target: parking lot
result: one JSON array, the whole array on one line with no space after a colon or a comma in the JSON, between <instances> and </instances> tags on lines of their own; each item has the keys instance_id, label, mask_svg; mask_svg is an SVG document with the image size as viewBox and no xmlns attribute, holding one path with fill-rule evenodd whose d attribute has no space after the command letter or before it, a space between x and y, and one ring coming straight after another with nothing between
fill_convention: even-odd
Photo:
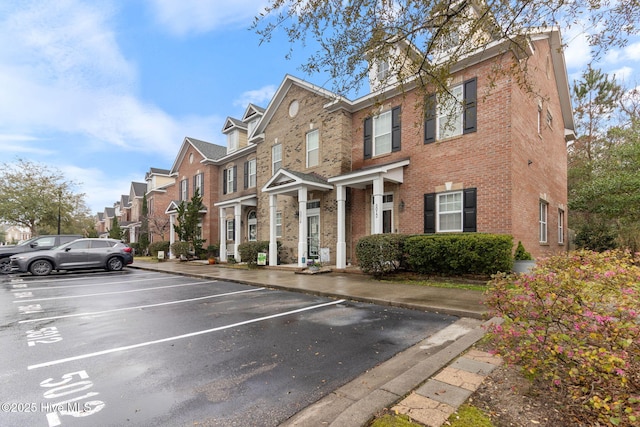
<instances>
[{"instance_id":1,"label":"parking lot","mask_svg":"<svg viewBox=\"0 0 640 427\"><path fill-rule=\"evenodd\" d=\"M2 380L0 426L114 425L145 425L276 426L305 407L401 351L455 322L456 317L326 298L233 283L127 269L122 272L64 273L42 279L28 276L3 279L0 304L0 325Z\"/></svg>"}]
</instances>

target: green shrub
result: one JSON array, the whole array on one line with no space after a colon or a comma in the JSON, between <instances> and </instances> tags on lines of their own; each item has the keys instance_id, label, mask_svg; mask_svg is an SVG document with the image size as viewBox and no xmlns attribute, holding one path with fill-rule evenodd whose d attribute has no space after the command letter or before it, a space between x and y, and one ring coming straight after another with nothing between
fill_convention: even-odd
<instances>
[{"instance_id":1,"label":"green shrub","mask_svg":"<svg viewBox=\"0 0 640 427\"><path fill-rule=\"evenodd\" d=\"M257 258L259 252L264 252L269 253L269 241L251 241L243 243L238 246L238 251L242 262L246 262L249 266L253 266L257 264Z\"/></svg>"},{"instance_id":2,"label":"green shrub","mask_svg":"<svg viewBox=\"0 0 640 427\"><path fill-rule=\"evenodd\" d=\"M189 252L190 250L190 246L189 242L174 242L171 246L171 250L173 255L179 258L183 257L188 258L190 254Z\"/></svg>"},{"instance_id":3,"label":"green shrub","mask_svg":"<svg viewBox=\"0 0 640 427\"><path fill-rule=\"evenodd\" d=\"M404 245L407 256L407 261L411 270L424 274L462 275L469 274L491 275L501 271L510 271L513 266L513 259L512 255L513 241L512 236L505 235L470 233L462 234L436 234L412 236L407 239Z\"/></svg>"},{"instance_id":4,"label":"green shrub","mask_svg":"<svg viewBox=\"0 0 640 427\"><path fill-rule=\"evenodd\" d=\"M160 241L158 242L154 242L149 245L148 249L151 256L157 258L159 250L160 251L164 251L165 255L166 256L167 256L170 248L170 242L166 241Z\"/></svg>"},{"instance_id":5,"label":"green shrub","mask_svg":"<svg viewBox=\"0 0 640 427\"><path fill-rule=\"evenodd\" d=\"M356 254L359 266L363 272L374 275L374 277L380 277L395 271L405 266L404 247L404 243L409 236L398 234L376 234L363 237L358 242L356 246Z\"/></svg>"},{"instance_id":6,"label":"green shrub","mask_svg":"<svg viewBox=\"0 0 640 427\"><path fill-rule=\"evenodd\" d=\"M578 251L541 260L530 274L494 277L488 291L487 304L495 314L505 319L503 325L492 325L490 332L496 343L497 350L507 362L519 365L528 376L546 381L549 389L557 391L558 399L581 419L592 420L599 425L639 426L640 417L640 255L619 251L602 252Z\"/></svg>"},{"instance_id":7,"label":"green shrub","mask_svg":"<svg viewBox=\"0 0 640 427\"><path fill-rule=\"evenodd\" d=\"M135 256L141 256L140 247L139 243L135 242L134 243L130 243L128 244L132 249Z\"/></svg>"},{"instance_id":8,"label":"green shrub","mask_svg":"<svg viewBox=\"0 0 640 427\"><path fill-rule=\"evenodd\" d=\"M530 253L526 251L521 241L519 241L516 249L514 255L514 260L533 260L533 258Z\"/></svg>"}]
</instances>

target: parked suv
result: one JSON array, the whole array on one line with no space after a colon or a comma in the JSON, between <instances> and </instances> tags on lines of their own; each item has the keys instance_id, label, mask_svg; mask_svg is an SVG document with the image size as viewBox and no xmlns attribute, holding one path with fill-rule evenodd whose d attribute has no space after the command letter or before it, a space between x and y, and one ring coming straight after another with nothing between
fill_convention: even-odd
<instances>
[{"instance_id":1,"label":"parked suv","mask_svg":"<svg viewBox=\"0 0 640 427\"><path fill-rule=\"evenodd\" d=\"M133 263L133 256L131 247L119 240L100 238L82 238L49 250L13 255L11 259L11 272L30 273L37 276L44 276L49 274L54 270L74 270L99 268L114 271L122 270L127 265Z\"/></svg>"},{"instance_id":2,"label":"parked suv","mask_svg":"<svg viewBox=\"0 0 640 427\"><path fill-rule=\"evenodd\" d=\"M32 238L16 245L0 246L0 274L6 274L11 272L10 261L11 256L23 253L51 249L54 247L70 242L83 237L80 235L45 235Z\"/></svg>"}]
</instances>

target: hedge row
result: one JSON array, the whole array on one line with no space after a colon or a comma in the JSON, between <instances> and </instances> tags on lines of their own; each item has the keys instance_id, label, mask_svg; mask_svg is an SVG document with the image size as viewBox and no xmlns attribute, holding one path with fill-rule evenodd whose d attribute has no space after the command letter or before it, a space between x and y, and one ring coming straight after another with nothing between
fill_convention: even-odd
<instances>
[{"instance_id":1,"label":"hedge row","mask_svg":"<svg viewBox=\"0 0 640 427\"><path fill-rule=\"evenodd\" d=\"M366 273L378 277L400 269L406 269L424 274L461 275L490 275L499 272L509 272L513 266L513 258L512 254L513 242L512 235L475 234L417 235L411 236L395 234L382 234L366 236L359 240L356 246L356 254L360 268Z\"/></svg>"}]
</instances>

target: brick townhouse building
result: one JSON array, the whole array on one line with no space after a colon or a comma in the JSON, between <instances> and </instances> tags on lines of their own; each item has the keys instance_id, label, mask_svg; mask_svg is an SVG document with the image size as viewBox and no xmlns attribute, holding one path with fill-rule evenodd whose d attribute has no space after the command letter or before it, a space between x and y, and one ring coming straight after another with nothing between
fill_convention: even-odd
<instances>
[{"instance_id":1,"label":"brick townhouse building","mask_svg":"<svg viewBox=\"0 0 640 427\"><path fill-rule=\"evenodd\" d=\"M219 242L222 262L233 256L239 260L238 245L251 240L269 240L269 264L278 262L303 264L310 259L321 259L342 268L356 261L355 245L362 236L379 233L489 233L510 234L536 257L567 250L567 142L575 136L569 89L559 29L551 28L528 33L525 49L515 50L510 41L494 40L452 68L449 91L457 101L448 103L431 94L423 104L424 93L409 81L402 84L385 84L374 66L370 77L371 93L353 101L287 74L266 109L250 104L241 119L227 118L222 131L227 137L227 148L186 137L169 174L175 181L163 187L163 202L153 201L154 209L161 203L174 224L176 203L192 198L194 188L200 188L205 208L202 213L202 236L209 244ZM527 76L534 90L526 92L510 73L495 73L496 67L506 70L526 58Z\"/></svg>"}]
</instances>

